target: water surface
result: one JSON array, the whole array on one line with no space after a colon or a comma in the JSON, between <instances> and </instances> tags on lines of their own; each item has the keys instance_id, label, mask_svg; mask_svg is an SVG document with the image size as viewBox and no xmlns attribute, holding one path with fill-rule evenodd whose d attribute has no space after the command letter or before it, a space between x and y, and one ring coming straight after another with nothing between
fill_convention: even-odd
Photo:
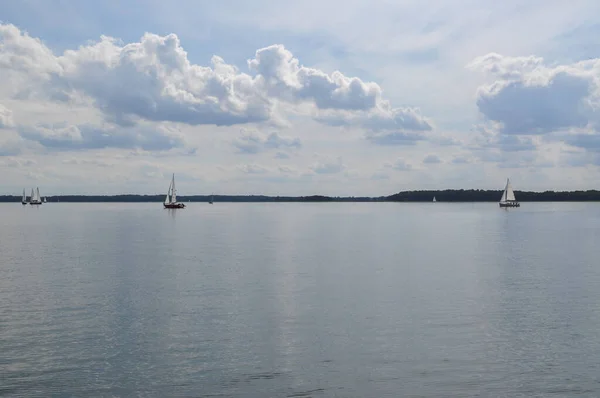
<instances>
[{"instance_id":1,"label":"water surface","mask_svg":"<svg viewBox=\"0 0 600 398\"><path fill-rule=\"evenodd\" d=\"M495 204L372 203L191 204L184 210L161 210L161 204L79 204L49 203L36 207L0 203L0 396L114 396L335 397L600 396L600 204L560 203L524 203L520 209L502 210Z\"/></svg>"}]
</instances>

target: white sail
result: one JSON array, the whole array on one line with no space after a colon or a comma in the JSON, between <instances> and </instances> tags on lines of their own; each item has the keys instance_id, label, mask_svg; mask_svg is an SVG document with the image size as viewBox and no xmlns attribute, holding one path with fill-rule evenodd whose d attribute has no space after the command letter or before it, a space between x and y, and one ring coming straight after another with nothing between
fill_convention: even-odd
<instances>
[{"instance_id":1,"label":"white sail","mask_svg":"<svg viewBox=\"0 0 600 398\"><path fill-rule=\"evenodd\" d=\"M169 204L171 200L171 195L172 181L171 184L169 186L166 197L164 202L165 204Z\"/></svg>"},{"instance_id":2,"label":"white sail","mask_svg":"<svg viewBox=\"0 0 600 398\"><path fill-rule=\"evenodd\" d=\"M33 187L31 191L30 202L33 202L35 199L35 195Z\"/></svg>"},{"instance_id":3,"label":"white sail","mask_svg":"<svg viewBox=\"0 0 600 398\"><path fill-rule=\"evenodd\" d=\"M506 193L506 200L509 201L516 201L515 195L509 180L507 180Z\"/></svg>"},{"instance_id":4,"label":"white sail","mask_svg":"<svg viewBox=\"0 0 600 398\"><path fill-rule=\"evenodd\" d=\"M507 179L507 181L504 192L503 193L500 202L515 201L516 201L516 199L509 179Z\"/></svg>"},{"instance_id":5,"label":"white sail","mask_svg":"<svg viewBox=\"0 0 600 398\"><path fill-rule=\"evenodd\" d=\"M433 198L433 202L436 202L436 197L434 196Z\"/></svg>"},{"instance_id":6,"label":"white sail","mask_svg":"<svg viewBox=\"0 0 600 398\"><path fill-rule=\"evenodd\" d=\"M22 202L25 203L26 201L26 196L25 189L23 189Z\"/></svg>"},{"instance_id":7,"label":"white sail","mask_svg":"<svg viewBox=\"0 0 600 398\"><path fill-rule=\"evenodd\" d=\"M37 187L36 190L36 201L40 202L41 200L40 194L39 191L39 187Z\"/></svg>"},{"instance_id":8,"label":"white sail","mask_svg":"<svg viewBox=\"0 0 600 398\"><path fill-rule=\"evenodd\" d=\"M176 195L176 191L175 184L174 175L173 173L172 180L172 184L171 182L172 188L171 203L175 203L177 202Z\"/></svg>"}]
</instances>

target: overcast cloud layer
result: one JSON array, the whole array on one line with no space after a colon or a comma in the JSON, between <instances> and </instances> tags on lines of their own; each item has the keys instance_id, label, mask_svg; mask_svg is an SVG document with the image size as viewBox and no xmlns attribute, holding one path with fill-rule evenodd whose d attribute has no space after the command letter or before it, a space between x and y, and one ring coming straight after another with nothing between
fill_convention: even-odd
<instances>
[{"instance_id":1,"label":"overcast cloud layer","mask_svg":"<svg viewBox=\"0 0 600 398\"><path fill-rule=\"evenodd\" d=\"M366 16L357 4L337 1L318 2L322 10L345 9L331 18L308 18L312 4L283 6L260 0L251 10L239 2L234 18L229 11L233 5L174 4L167 9L157 3L142 11L134 23L122 24L122 15L130 10L128 5L113 7L75 2L7 3L0 4L0 163L4 195L38 184L45 193L152 193L164 190L169 175L176 172L181 193L381 195L408 189L500 188L509 176L517 189L597 189L600 161L600 55L587 51L600 45L600 30L591 17L600 13L597 2L532 1L525 9L483 1L458 0L451 9L440 1L376 3ZM65 9L80 17L75 23L66 23ZM196 22L188 15L201 15Z\"/></svg>"}]
</instances>

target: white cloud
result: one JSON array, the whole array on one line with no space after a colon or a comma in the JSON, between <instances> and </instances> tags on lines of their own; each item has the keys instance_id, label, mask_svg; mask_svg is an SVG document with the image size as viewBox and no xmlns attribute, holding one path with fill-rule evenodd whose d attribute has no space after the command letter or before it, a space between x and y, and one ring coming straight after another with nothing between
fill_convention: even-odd
<instances>
[{"instance_id":1,"label":"white cloud","mask_svg":"<svg viewBox=\"0 0 600 398\"><path fill-rule=\"evenodd\" d=\"M116 39L104 35L98 42L67 51L56 57L43 43L12 25L0 25L0 68L22 77L15 89L18 98L42 98L66 101L82 101L81 95L90 99L97 108L103 112L109 121L125 126L131 126L139 120L180 122L192 125L231 125L281 120L281 115L276 115L277 103L308 104L314 107L307 114L330 124L333 117L340 123L361 125L375 130L397 128L413 130L431 130L431 124L412 108L392 108L390 102L382 98L382 89L378 84L347 76L339 72L328 74L318 69L300 66L299 61L282 45L275 45L257 50L254 58L247 63L254 76L241 72L218 56L213 56L210 68L191 63L176 34L163 36L147 33L138 42L123 44ZM342 113L320 115L318 111L337 111ZM302 112L305 108L300 106L295 110Z\"/></svg>"},{"instance_id":2,"label":"white cloud","mask_svg":"<svg viewBox=\"0 0 600 398\"><path fill-rule=\"evenodd\" d=\"M330 75L317 69L300 66L299 61L282 45L273 45L256 51L255 58L248 61L249 67L258 73L259 78L272 96L285 99L291 102L311 101L320 109L368 110L375 107L382 94L382 89L376 83L364 82L358 78L348 78L338 71Z\"/></svg>"},{"instance_id":3,"label":"white cloud","mask_svg":"<svg viewBox=\"0 0 600 398\"><path fill-rule=\"evenodd\" d=\"M29 166L34 166L38 163L35 160L22 158L13 158L9 157L3 160L0 160L0 165L1 165L5 167L12 167L23 168Z\"/></svg>"},{"instance_id":4,"label":"white cloud","mask_svg":"<svg viewBox=\"0 0 600 398\"><path fill-rule=\"evenodd\" d=\"M488 54L473 61L467 68L482 70L492 75L494 81L479 88L477 95L477 105L480 111L488 120L500 123L502 134L544 134L571 128L597 127L600 117L600 58L572 64L553 66L548 65L539 57L506 57L496 54Z\"/></svg>"},{"instance_id":5,"label":"white cloud","mask_svg":"<svg viewBox=\"0 0 600 398\"><path fill-rule=\"evenodd\" d=\"M278 166L278 170L282 173L287 174L297 174L298 172L298 170L292 167L283 165L279 165L281 166Z\"/></svg>"},{"instance_id":6,"label":"white cloud","mask_svg":"<svg viewBox=\"0 0 600 398\"><path fill-rule=\"evenodd\" d=\"M314 163L310 168L310 170L317 174L336 174L341 172L345 170L346 166L343 162L341 156L334 159L330 158L323 158Z\"/></svg>"},{"instance_id":7,"label":"white cloud","mask_svg":"<svg viewBox=\"0 0 600 398\"><path fill-rule=\"evenodd\" d=\"M459 165L472 163L472 159L470 157L466 156L457 156L452 159L452 163L454 164L458 164Z\"/></svg>"},{"instance_id":8,"label":"white cloud","mask_svg":"<svg viewBox=\"0 0 600 398\"><path fill-rule=\"evenodd\" d=\"M423 163L428 164L437 164L442 163L441 159L437 155L433 154L429 154L423 159Z\"/></svg>"},{"instance_id":9,"label":"white cloud","mask_svg":"<svg viewBox=\"0 0 600 398\"><path fill-rule=\"evenodd\" d=\"M415 145L418 141L422 141L426 139L422 133L418 132L369 132L365 134L365 138L369 141L374 144L386 146L405 145Z\"/></svg>"},{"instance_id":10,"label":"white cloud","mask_svg":"<svg viewBox=\"0 0 600 398\"><path fill-rule=\"evenodd\" d=\"M238 164L237 169L243 173L250 174L264 174L269 172L270 171L268 168L258 164L245 164L243 165L239 165Z\"/></svg>"},{"instance_id":11,"label":"white cloud","mask_svg":"<svg viewBox=\"0 0 600 398\"><path fill-rule=\"evenodd\" d=\"M593 50L598 30L593 19L600 7L596 1L582 0L575 5L553 0L522 5L485 1L429 2L391 2L370 5L334 0L283 5L261 0L248 4L235 0L236 13L231 13L231 4L193 2L180 9L157 3L148 5L130 24L115 24L115 11L101 2L76 7L22 3L0 7L3 21L19 21L20 27L0 23L0 121L0 161L36 161L37 165L11 167L3 178L4 190L20 192L22 181L33 178L59 192L162 192L175 171L183 193L205 192L299 194L315 193L362 195L389 194L394 186L408 189L468 187L500 188L508 167L512 178L526 189L588 188L597 178L600 162L598 138L598 67ZM444 167L427 167L422 160L431 153L444 160ZM160 35L142 33L160 25ZM396 159L401 159L381 168L382 159ZM241 162L239 152L254 153ZM275 36L278 44L264 47ZM313 151L331 155L311 157ZM486 128L469 129L478 123Z\"/></svg>"},{"instance_id":12,"label":"white cloud","mask_svg":"<svg viewBox=\"0 0 600 398\"><path fill-rule=\"evenodd\" d=\"M413 169L412 165L401 158L398 158L395 162L391 163L386 163L385 162L384 167L389 168L391 168L398 171L409 171Z\"/></svg>"},{"instance_id":13,"label":"white cloud","mask_svg":"<svg viewBox=\"0 0 600 398\"><path fill-rule=\"evenodd\" d=\"M98 126L91 124L73 125L66 123L58 123L54 124L39 124L32 126L18 126L18 133L25 139L37 142L47 148L57 150L83 150L109 148L109 147L128 149L139 148L143 150L158 151L167 150L184 146L184 140L177 132L162 126L146 126L142 125L131 127L121 127L108 124Z\"/></svg>"},{"instance_id":14,"label":"white cloud","mask_svg":"<svg viewBox=\"0 0 600 398\"><path fill-rule=\"evenodd\" d=\"M241 136L233 140L232 145L237 148L239 153L251 154L255 154L269 150L276 149L288 149L290 150L302 148L301 140L298 138L282 135L276 132L273 132L268 135L257 131L251 130L253 131L242 130ZM284 153L278 151L278 158Z\"/></svg>"},{"instance_id":15,"label":"white cloud","mask_svg":"<svg viewBox=\"0 0 600 398\"><path fill-rule=\"evenodd\" d=\"M280 152L276 152L275 157L275 158L280 159L289 159L290 157L290 155L288 153L279 151Z\"/></svg>"}]
</instances>

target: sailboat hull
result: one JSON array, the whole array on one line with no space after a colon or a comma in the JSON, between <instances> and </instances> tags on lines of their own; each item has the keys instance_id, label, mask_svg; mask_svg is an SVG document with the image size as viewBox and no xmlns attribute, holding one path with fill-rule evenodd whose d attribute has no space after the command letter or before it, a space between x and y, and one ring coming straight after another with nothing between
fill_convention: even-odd
<instances>
[{"instance_id":1,"label":"sailboat hull","mask_svg":"<svg viewBox=\"0 0 600 398\"><path fill-rule=\"evenodd\" d=\"M171 209L176 209L185 208L185 204L181 203L164 203L164 208Z\"/></svg>"},{"instance_id":2,"label":"sailboat hull","mask_svg":"<svg viewBox=\"0 0 600 398\"><path fill-rule=\"evenodd\" d=\"M504 203L499 203L499 207L503 208L520 207L520 204L517 202L506 202Z\"/></svg>"},{"instance_id":3,"label":"sailboat hull","mask_svg":"<svg viewBox=\"0 0 600 398\"><path fill-rule=\"evenodd\" d=\"M33 205L42 205L42 202L31 202L28 204Z\"/></svg>"}]
</instances>

